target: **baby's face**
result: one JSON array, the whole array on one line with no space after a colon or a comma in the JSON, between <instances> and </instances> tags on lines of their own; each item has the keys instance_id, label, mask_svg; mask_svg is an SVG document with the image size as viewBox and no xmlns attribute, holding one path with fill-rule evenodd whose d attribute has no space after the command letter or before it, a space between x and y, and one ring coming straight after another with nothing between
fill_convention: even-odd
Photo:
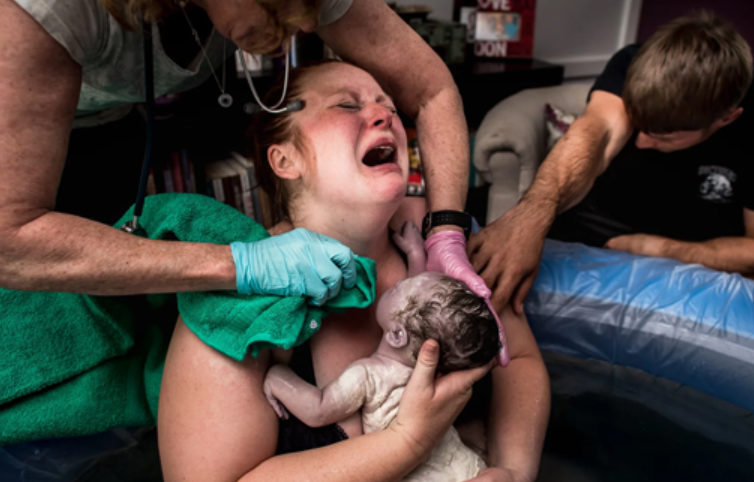
<instances>
[{"instance_id":1,"label":"baby's face","mask_svg":"<svg viewBox=\"0 0 754 482\"><path fill-rule=\"evenodd\" d=\"M376 311L377 321L383 329L386 329L395 312L405 309L412 298L421 304L432 296L444 277L441 273L428 271L419 275L400 281L393 287L384 292L379 301Z\"/></svg>"}]
</instances>

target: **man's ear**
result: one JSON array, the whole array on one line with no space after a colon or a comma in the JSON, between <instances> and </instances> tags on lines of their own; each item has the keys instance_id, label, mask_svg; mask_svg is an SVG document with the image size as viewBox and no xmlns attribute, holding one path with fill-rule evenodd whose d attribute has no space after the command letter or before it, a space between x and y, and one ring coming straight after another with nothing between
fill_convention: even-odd
<instances>
[{"instance_id":1,"label":"man's ear","mask_svg":"<svg viewBox=\"0 0 754 482\"><path fill-rule=\"evenodd\" d=\"M390 322L388 329L385 333L385 338L389 345L394 348L399 349L405 347L408 343L408 334L404 326L399 323L395 322Z\"/></svg>"},{"instance_id":2,"label":"man's ear","mask_svg":"<svg viewBox=\"0 0 754 482\"><path fill-rule=\"evenodd\" d=\"M719 124L719 128L730 124L740 117L743 112L743 107L738 107L727 114L716 122L720 123Z\"/></svg>"},{"instance_id":3,"label":"man's ear","mask_svg":"<svg viewBox=\"0 0 754 482\"><path fill-rule=\"evenodd\" d=\"M268 160L272 170L280 179L297 179L301 177L301 171L298 164L294 160L292 147L283 145L276 144L269 147L267 153Z\"/></svg>"}]
</instances>

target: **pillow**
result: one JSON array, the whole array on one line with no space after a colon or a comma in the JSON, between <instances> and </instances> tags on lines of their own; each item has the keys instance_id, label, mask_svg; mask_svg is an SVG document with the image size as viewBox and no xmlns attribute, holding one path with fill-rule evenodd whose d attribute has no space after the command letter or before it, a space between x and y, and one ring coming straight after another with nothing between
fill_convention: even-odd
<instances>
[{"instance_id":1,"label":"pillow","mask_svg":"<svg viewBox=\"0 0 754 482\"><path fill-rule=\"evenodd\" d=\"M557 142L566 132L572 123L576 120L577 116L571 114L567 114L557 107L547 103L545 106L545 118L547 129L547 137L546 139L548 152L552 149Z\"/></svg>"}]
</instances>

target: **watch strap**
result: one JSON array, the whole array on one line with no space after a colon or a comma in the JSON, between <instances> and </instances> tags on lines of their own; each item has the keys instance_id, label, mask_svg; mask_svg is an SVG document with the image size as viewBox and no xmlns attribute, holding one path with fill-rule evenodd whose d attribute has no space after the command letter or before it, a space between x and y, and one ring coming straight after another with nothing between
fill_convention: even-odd
<instances>
[{"instance_id":1,"label":"watch strap","mask_svg":"<svg viewBox=\"0 0 754 482\"><path fill-rule=\"evenodd\" d=\"M469 214L464 212L448 210L441 211L431 212L424 217L422 225L422 236L426 239L428 233L435 227L445 225L453 225L462 228L466 239L468 240L472 227L472 216Z\"/></svg>"}]
</instances>

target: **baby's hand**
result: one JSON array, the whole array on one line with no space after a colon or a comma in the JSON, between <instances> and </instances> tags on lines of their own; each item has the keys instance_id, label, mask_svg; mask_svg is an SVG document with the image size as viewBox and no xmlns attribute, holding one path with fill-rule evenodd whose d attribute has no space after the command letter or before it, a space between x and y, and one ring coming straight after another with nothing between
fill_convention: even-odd
<instances>
[{"instance_id":1,"label":"baby's hand","mask_svg":"<svg viewBox=\"0 0 754 482\"><path fill-rule=\"evenodd\" d=\"M266 398L268 402L272 407L275 412L280 419L288 420L289 416L288 413L282 403L276 398L272 392L272 385L271 378L269 375L265 380L263 387L263 391Z\"/></svg>"},{"instance_id":2,"label":"baby's hand","mask_svg":"<svg viewBox=\"0 0 754 482\"><path fill-rule=\"evenodd\" d=\"M396 232L393 235L393 240L406 255L410 255L411 253L420 250L423 254L424 246L424 242L420 230L414 222L410 221L406 221L402 227L400 233Z\"/></svg>"}]
</instances>

